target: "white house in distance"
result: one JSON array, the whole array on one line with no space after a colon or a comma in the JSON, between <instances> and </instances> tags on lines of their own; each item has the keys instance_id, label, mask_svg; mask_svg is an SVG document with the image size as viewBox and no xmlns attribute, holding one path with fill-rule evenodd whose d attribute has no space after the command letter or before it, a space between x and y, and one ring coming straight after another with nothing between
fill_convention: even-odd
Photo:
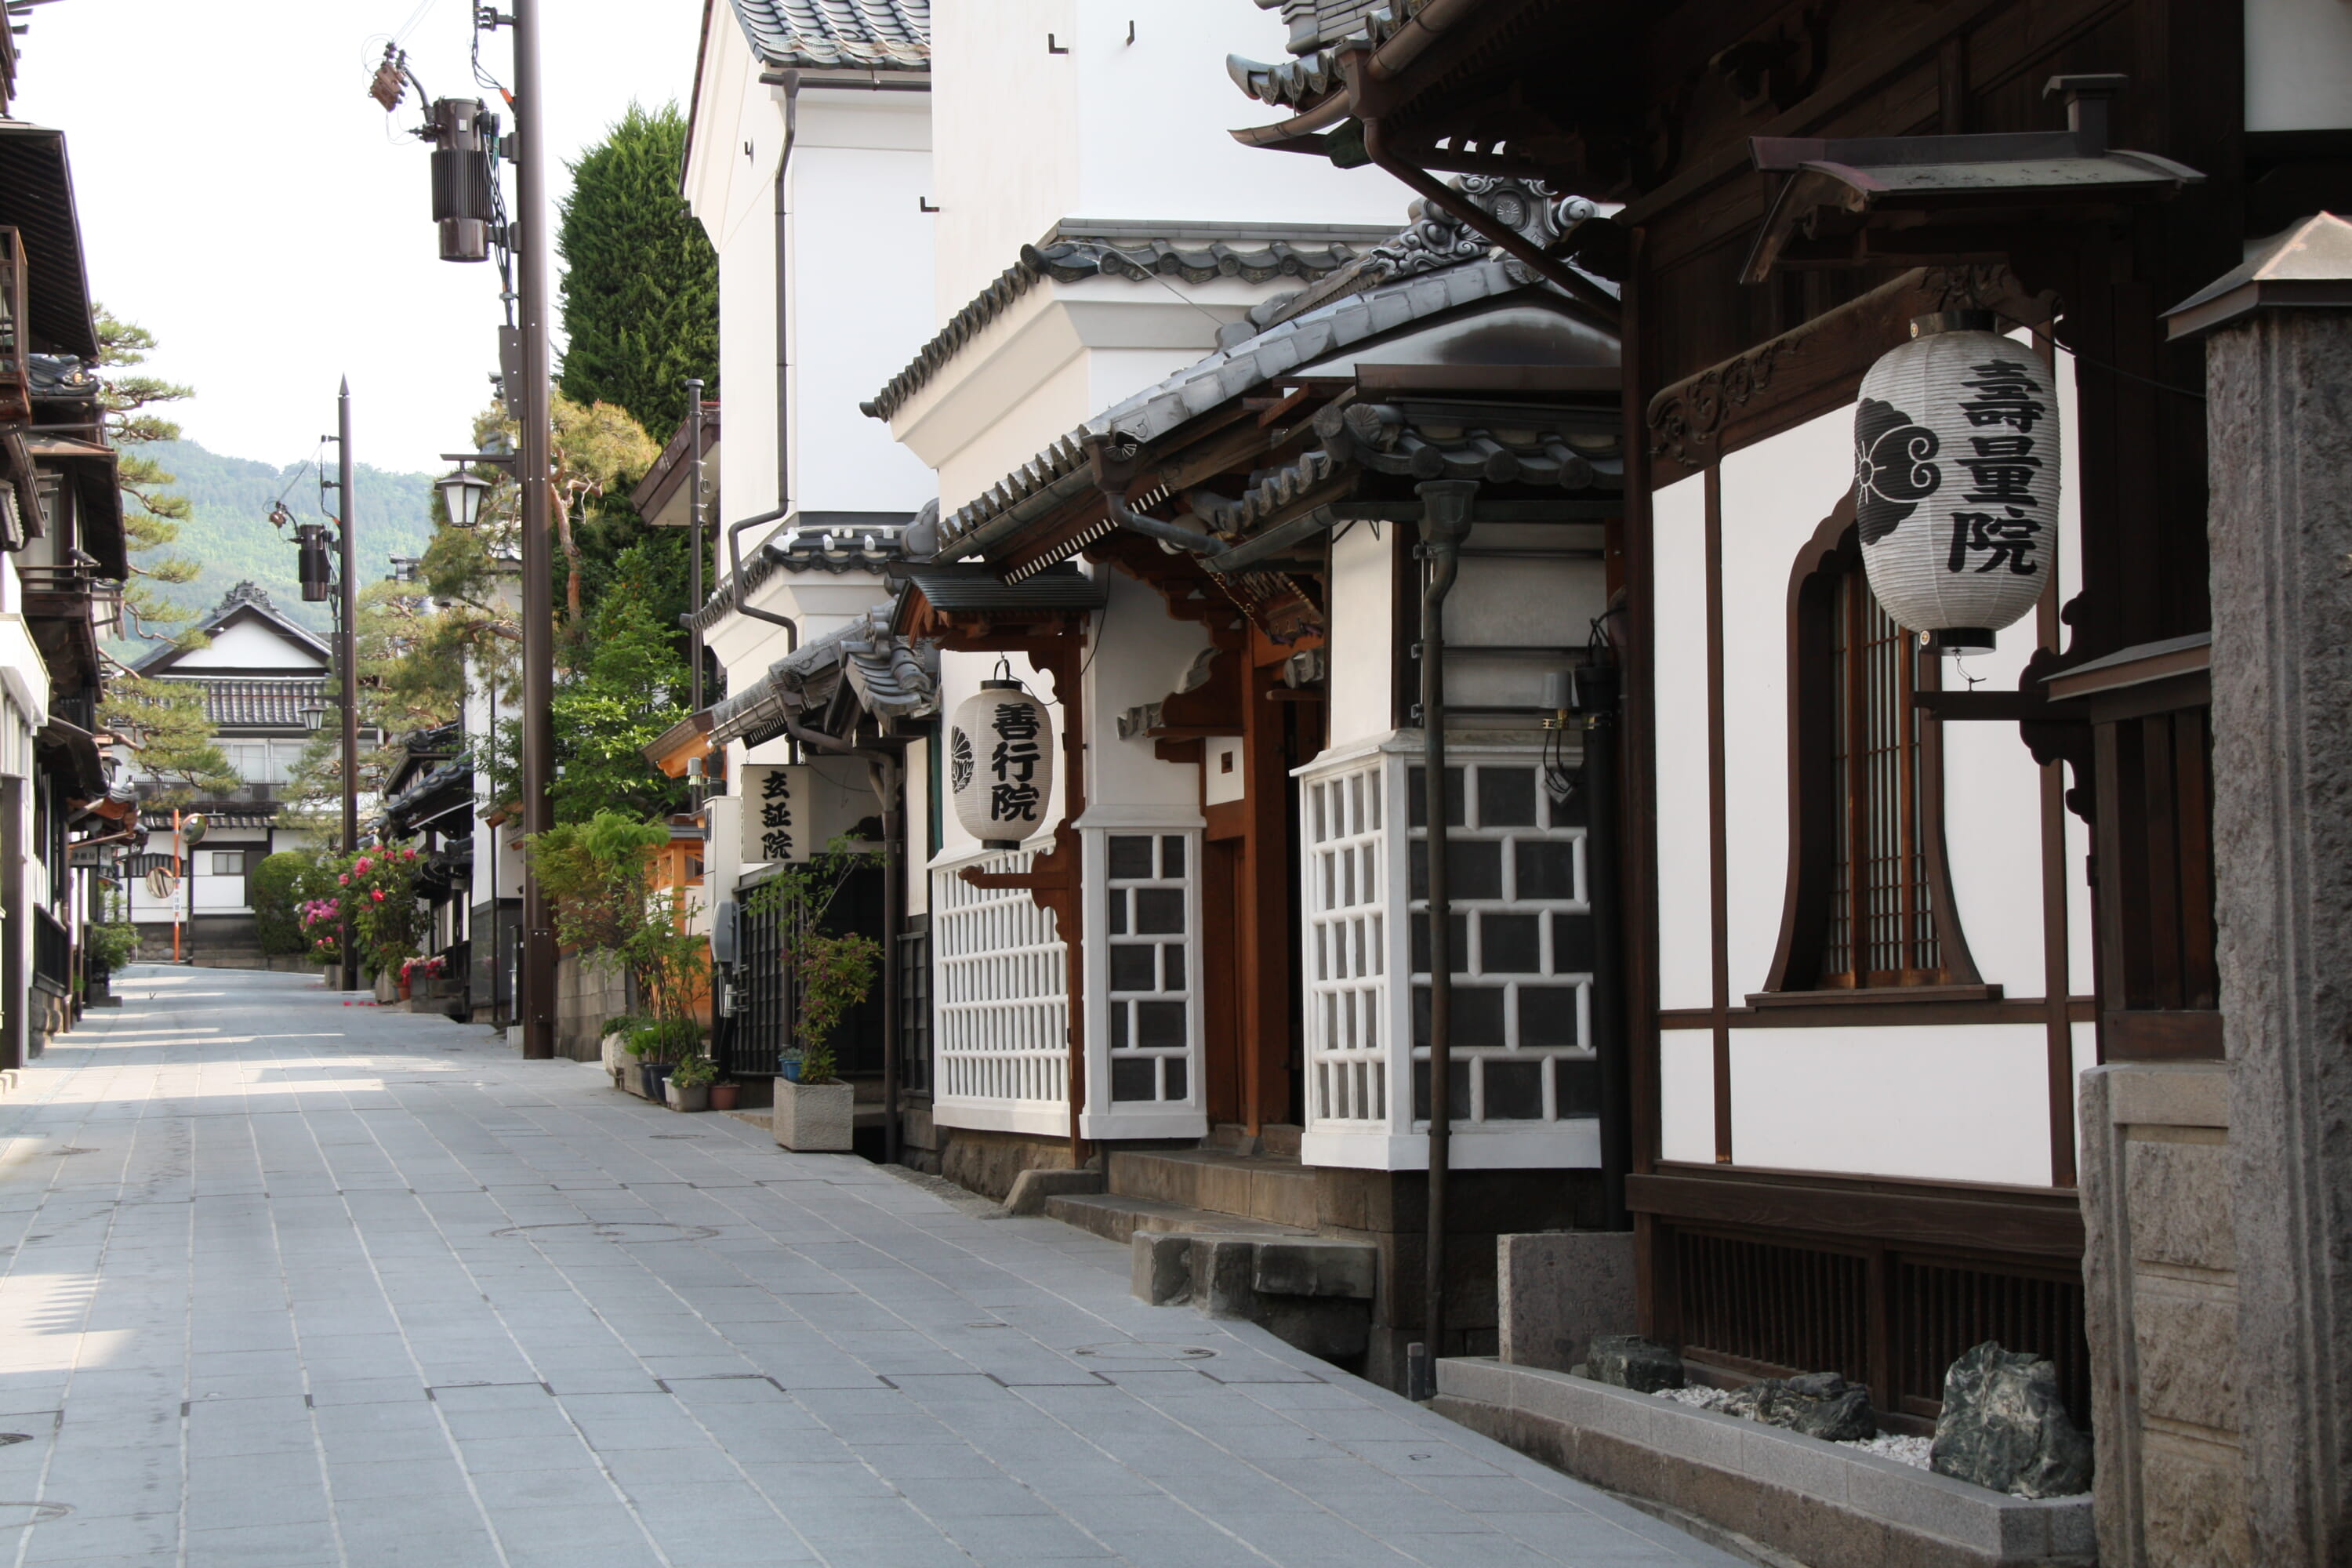
<instances>
[{"instance_id":1,"label":"white house in distance","mask_svg":"<svg viewBox=\"0 0 2352 1568\"><path fill-rule=\"evenodd\" d=\"M130 920L141 928L144 953L169 952L174 921L206 964L233 964L259 958L247 880L263 858L301 837L278 826L284 788L310 736L302 710L326 702L331 655L328 644L277 609L265 590L242 581L198 625L203 646L158 648L133 667L142 678L201 686L220 748L245 784L232 795L192 801L181 810L204 814L208 832L183 860L181 883L170 900L153 898L144 880L145 871L172 862L173 813L142 805L149 840L125 883ZM144 801L170 784L142 771L137 752L122 752Z\"/></svg>"}]
</instances>

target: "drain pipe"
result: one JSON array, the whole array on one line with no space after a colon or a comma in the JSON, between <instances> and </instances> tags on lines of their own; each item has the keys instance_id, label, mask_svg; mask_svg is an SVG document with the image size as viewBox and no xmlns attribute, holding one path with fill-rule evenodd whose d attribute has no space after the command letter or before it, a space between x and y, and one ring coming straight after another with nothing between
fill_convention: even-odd
<instances>
[{"instance_id":1,"label":"drain pipe","mask_svg":"<svg viewBox=\"0 0 2352 1568\"><path fill-rule=\"evenodd\" d=\"M781 93L784 114L784 136L773 184L773 245L776 364L775 371L777 498L780 513L790 509L790 432L788 415L790 363L788 353L789 300L787 174L797 132L797 98L801 84L800 72L787 68L776 79L761 78Z\"/></svg>"},{"instance_id":2,"label":"drain pipe","mask_svg":"<svg viewBox=\"0 0 2352 1568\"><path fill-rule=\"evenodd\" d=\"M1429 1109L1424 1288L1424 1352L1408 1364L1418 1375L1408 1397L1425 1400L1435 1394L1435 1363L1444 1352L1447 1328L1445 1298L1447 1187L1450 1172L1450 1039L1453 964L1451 950L1447 834L1444 605L1454 584L1478 480L1433 480L1414 487L1423 504L1419 555L1431 563L1422 602L1422 721L1424 737L1426 912L1430 969Z\"/></svg>"},{"instance_id":3,"label":"drain pipe","mask_svg":"<svg viewBox=\"0 0 2352 1568\"><path fill-rule=\"evenodd\" d=\"M1619 821L1618 668L1612 664L1591 664L1575 672L1576 697L1583 725L1580 767L1585 799L1589 909L1592 926L1594 971L1591 1023L1598 1063L1604 1230L1622 1232L1633 1228L1624 1196L1632 1144L1629 1045L1625 1037Z\"/></svg>"}]
</instances>

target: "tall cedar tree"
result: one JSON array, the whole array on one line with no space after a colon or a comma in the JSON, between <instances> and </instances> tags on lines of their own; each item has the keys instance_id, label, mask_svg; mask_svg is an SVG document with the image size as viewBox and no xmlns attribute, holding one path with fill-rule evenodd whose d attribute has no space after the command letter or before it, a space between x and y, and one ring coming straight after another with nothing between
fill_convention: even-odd
<instances>
[{"instance_id":1,"label":"tall cedar tree","mask_svg":"<svg viewBox=\"0 0 2352 1568\"><path fill-rule=\"evenodd\" d=\"M651 113L634 102L605 139L570 165L573 188L562 204L556 246L566 268L562 289L562 325L567 341L559 386L565 396L583 405L615 404L659 440L676 428L685 416L683 381L699 375L710 398L718 396L718 282L715 251L677 190L686 143L686 121L674 101Z\"/></svg>"}]
</instances>

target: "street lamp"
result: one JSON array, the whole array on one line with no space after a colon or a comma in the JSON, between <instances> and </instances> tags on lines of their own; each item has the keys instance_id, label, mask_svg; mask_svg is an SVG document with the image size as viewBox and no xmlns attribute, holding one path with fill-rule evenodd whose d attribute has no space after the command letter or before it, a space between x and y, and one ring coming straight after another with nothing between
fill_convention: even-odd
<instances>
[{"instance_id":1,"label":"street lamp","mask_svg":"<svg viewBox=\"0 0 2352 1568\"><path fill-rule=\"evenodd\" d=\"M314 696L297 709L306 730L315 732L322 728L324 719L329 710L324 701Z\"/></svg>"},{"instance_id":2,"label":"street lamp","mask_svg":"<svg viewBox=\"0 0 2352 1568\"><path fill-rule=\"evenodd\" d=\"M479 524L482 503L493 487L490 482L461 467L437 481L436 486L444 501L450 521L456 528L471 530Z\"/></svg>"}]
</instances>

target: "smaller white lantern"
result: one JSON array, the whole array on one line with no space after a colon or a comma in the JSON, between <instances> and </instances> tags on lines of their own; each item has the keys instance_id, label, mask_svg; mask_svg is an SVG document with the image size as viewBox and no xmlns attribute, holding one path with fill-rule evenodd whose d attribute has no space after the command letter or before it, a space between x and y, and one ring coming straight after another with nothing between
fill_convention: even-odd
<instances>
[{"instance_id":1,"label":"smaller white lantern","mask_svg":"<svg viewBox=\"0 0 2352 1568\"><path fill-rule=\"evenodd\" d=\"M1053 727L1048 709L1013 679L991 679L956 709L947 737L947 784L959 823L988 849L1014 849L1043 826L1053 787Z\"/></svg>"},{"instance_id":2,"label":"smaller white lantern","mask_svg":"<svg viewBox=\"0 0 2352 1568\"><path fill-rule=\"evenodd\" d=\"M1855 422L1855 510L1863 559L1872 591L1890 617L1947 655L1990 651L1995 633L2032 610L2055 571L2060 486L2060 409L2052 375L2027 346L1996 333L1991 311L1965 310L1919 318L1911 322L1913 339L1885 354L1863 379Z\"/></svg>"}]
</instances>

